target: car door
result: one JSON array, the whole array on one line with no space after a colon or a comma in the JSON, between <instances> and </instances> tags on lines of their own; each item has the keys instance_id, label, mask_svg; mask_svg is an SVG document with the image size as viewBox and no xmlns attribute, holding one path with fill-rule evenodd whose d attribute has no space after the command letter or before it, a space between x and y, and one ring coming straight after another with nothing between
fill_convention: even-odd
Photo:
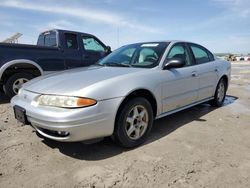
<instances>
[{"instance_id":1,"label":"car door","mask_svg":"<svg viewBox=\"0 0 250 188\"><path fill-rule=\"evenodd\" d=\"M183 59L186 63L184 67L178 68L173 68L169 70L163 70L161 74L166 74L163 76L162 93L162 108L163 112L166 112L180 108L193 103L197 101L199 81L198 83L198 72L197 68L193 63L192 57L188 48L185 43L176 43L170 50L166 58L166 61L173 58L178 58Z\"/></svg>"},{"instance_id":2,"label":"car door","mask_svg":"<svg viewBox=\"0 0 250 188\"><path fill-rule=\"evenodd\" d=\"M96 38L92 36L82 36L83 51L82 56L83 63L86 65L90 65L95 63L99 61L101 58L105 57L106 53L106 46L105 46Z\"/></svg>"},{"instance_id":3,"label":"car door","mask_svg":"<svg viewBox=\"0 0 250 188\"><path fill-rule=\"evenodd\" d=\"M199 45L193 44L190 43L189 45L196 63L196 67L198 68L199 76L199 83L198 100L203 100L211 97L214 95L216 84L217 86L218 74L218 66L217 66L213 56L210 52L203 47Z\"/></svg>"},{"instance_id":4,"label":"car door","mask_svg":"<svg viewBox=\"0 0 250 188\"><path fill-rule=\"evenodd\" d=\"M84 66L82 61L82 57L80 52L81 50L79 46L79 43L77 38L77 34L71 33L65 33L64 36L64 54L66 67L67 69L80 67Z\"/></svg>"}]
</instances>

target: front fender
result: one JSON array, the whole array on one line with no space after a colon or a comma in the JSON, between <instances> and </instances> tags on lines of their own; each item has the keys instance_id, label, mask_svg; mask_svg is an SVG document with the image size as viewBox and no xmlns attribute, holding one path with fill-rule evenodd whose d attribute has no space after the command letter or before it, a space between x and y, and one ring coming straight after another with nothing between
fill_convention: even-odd
<instances>
[{"instance_id":1,"label":"front fender","mask_svg":"<svg viewBox=\"0 0 250 188\"><path fill-rule=\"evenodd\" d=\"M141 90L141 89L149 91L155 99L157 103L157 113L161 112L161 81L162 83L161 77L157 76L158 75L159 75L157 71L148 71L141 73L137 73L136 75L130 76L122 76L118 78L106 80L97 83L83 89L75 92L73 95L86 97L93 98L97 100L106 100L120 97L125 98L130 94L137 90Z\"/></svg>"}]
</instances>

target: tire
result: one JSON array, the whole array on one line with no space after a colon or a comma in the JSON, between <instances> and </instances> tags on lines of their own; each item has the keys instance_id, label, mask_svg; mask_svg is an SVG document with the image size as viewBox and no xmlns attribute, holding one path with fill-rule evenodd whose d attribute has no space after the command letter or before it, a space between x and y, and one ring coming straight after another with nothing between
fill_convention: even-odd
<instances>
[{"instance_id":1,"label":"tire","mask_svg":"<svg viewBox=\"0 0 250 188\"><path fill-rule=\"evenodd\" d=\"M125 105L122 106L117 115L113 137L116 142L121 146L123 147L130 148L135 147L140 145L145 141L149 134L151 130L153 123L154 118L151 104L144 98L140 97L138 97L128 101ZM138 113L135 112L137 111Z\"/></svg>"},{"instance_id":2,"label":"tire","mask_svg":"<svg viewBox=\"0 0 250 188\"><path fill-rule=\"evenodd\" d=\"M226 93L226 89L227 87L225 79L222 78L217 85L214 97L214 99L210 101L210 105L216 107L221 107L223 104L225 99Z\"/></svg>"},{"instance_id":3,"label":"tire","mask_svg":"<svg viewBox=\"0 0 250 188\"><path fill-rule=\"evenodd\" d=\"M35 77L32 74L28 73L16 73L14 74L8 78L6 82L3 87L4 91L7 96L7 97L11 98L17 94L18 92L18 91L22 85L23 84Z\"/></svg>"}]
</instances>

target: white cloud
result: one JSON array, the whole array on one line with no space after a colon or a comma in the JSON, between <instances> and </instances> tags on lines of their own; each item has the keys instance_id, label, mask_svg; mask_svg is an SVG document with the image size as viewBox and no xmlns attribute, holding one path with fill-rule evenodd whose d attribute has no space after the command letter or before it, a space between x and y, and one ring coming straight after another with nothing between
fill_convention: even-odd
<instances>
[{"instance_id":1,"label":"white cloud","mask_svg":"<svg viewBox=\"0 0 250 188\"><path fill-rule=\"evenodd\" d=\"M236 28L232 28L234 25L234 27L238 27L240 25L239 22L242 21L241 23L247 22L248 19L250 19L250 8L249 10L250 4L250 0L211 0L212 3L216 4L217 7L222 7L222 11L209 17L208 19L202 20L202 22L193 23L192 25L187 26L182 30L187 31L202 31L205 29L218 29L222 30L226 28L231 31ZM244 28L248 25L243 25L243 29Z\"/></svg>"},{"instance_id":2,"label":"white cloud","mask_svg":"<svg viewBox=\"0 0 250 188\"><path fill-rule=\"evenodd\" d=\"M250 8L249 10L250 5L250 1L248 0L212 0L213 2L218 3L224 6L232 13L236 14L236 15L241 17L242 18L246 18L250 17Z\"/></svg>"},{"instance_id":3,"label":"white cloud","mask_svg":"<svg viewBox=\"0 0 250 188\"><path fill-rule=\"evenodd\" d=\"M29 10L33 11L46 12L53 14L58 14L75 17L81 19L83 19L87 21L96 22L106 23L107 24L114 25L117 27L128 27L132 29L137 29L145 32L154 33L161 33L161 31L159 30L146 25L140 24L136 22L132 22L128 19L118 14L111 13L91 8L91 10L87 8L81 7L82 8L70 7L60 7L57 3L57 5L49 3L50 4L40 4L29 1L25 2L23 1L9 0L9 1L5 0L5 1L0 2L0 6L4 7L8 7L18 9Z\"/></svg>"},{"instance_id":4,"label":"white cloud","mask_svg":"<svg viewBox=\"0 0 250 188\"><path fill-rule=\"evenodd\" d=\"M71 30L73 30L77 28L77 26L71 22L70 22L66 20L56 20L58 21L53 21L46 23L48 24L42 25L38 25L34 27L40 32L43 32L44 30L57 29L66 29L71 28Z\"/></svg>"},{"instance_id":5,"label":"white cloud","mask_svg":"<svg viewBox=\"0 0 250 188\"><path fill-rule=\"evenodd\" d=\"M215 39L212 41L207 40L203 42L206 43L208 48L210 49L214 52L220 53L221 52L225 53L226 52L232 53L247 54L250 52L249 49L249 45L250 41L249 37L240 36L236 36L232 35L225 38L217 39ZM230 41L232 42L229 42Z\"/></svg>"}]
</instances>

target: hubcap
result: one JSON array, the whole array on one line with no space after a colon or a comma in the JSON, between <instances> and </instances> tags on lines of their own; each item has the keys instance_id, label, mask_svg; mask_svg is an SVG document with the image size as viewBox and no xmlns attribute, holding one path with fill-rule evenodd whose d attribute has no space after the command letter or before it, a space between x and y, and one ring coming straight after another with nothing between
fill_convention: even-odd
<instances>
[{"instance_id":1,"label":"hubcap","mask_svg":"<svg viewBox=\"0 0 250 188\"><path fill-rule=\"evenodd\" d=\"M225 87L223 82L220 82L218 89L217 96L218 101L221 102L222 102L223 98L224 100L225 91Z\"/></svg>"},{"instance_id":2,"label":"hubcap","mask_svg":"<svg viewBox=\"0 0 250 188\"><path fill-rule=\"evenodd\" d=\"M24 83L28 82L28 79L24 78L20 78L16 80L13 84L13 90L15 94L17 94L19 90L22 86Z\"/></svg>"},{"instance_id":3,"label":"hubcap","mask_svg":"<svg viewBox=\"0 0 250 188\"><path fill-rule=\"evenodd\" d=\"M149 117L148 113L145 107L141 105L137 105L131 109L126 119L126 132L129 138L133 140L136 140L142 137L146 131L147 130Z\"/></svg>"}]
</instances>

